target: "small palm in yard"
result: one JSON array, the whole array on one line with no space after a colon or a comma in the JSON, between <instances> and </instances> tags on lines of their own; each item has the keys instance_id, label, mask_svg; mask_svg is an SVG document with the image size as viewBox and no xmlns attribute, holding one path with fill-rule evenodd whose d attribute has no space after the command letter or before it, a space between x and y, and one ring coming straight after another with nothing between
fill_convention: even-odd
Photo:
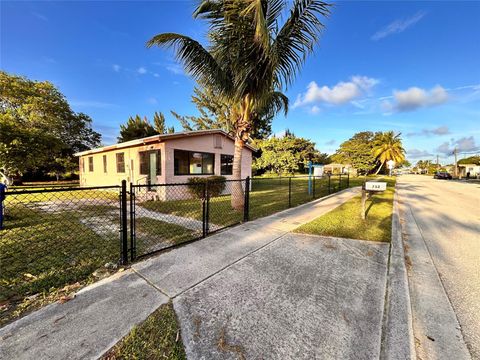
<instances>
[{"instance_id":1,"label":"small palm in yard","mask_svg":"<svg viewBox=\"0 0 480 360\"><path fill-rule=\"evenodd\" d=\"M375 140L375 143L372 152L376 159L380 164L375 174L376 176L387 161L392 160L397 163L402 163L405 159L405 151L402 145L401 138L400 139L401 134L395 134L391 131L381 133Z\"/></svg>"},{"instance_id":2,"label":"small palm in yard","mask_svg":"<svg viewBox=\"0 0 480 360\"><path fill-rule=\"evenodd\" d=\"M288 108L288 99L282 92L294 79L306 58L313 50L323 26L318 17L329 15L329 4L318 0L295 0L286 21L282 23L281 18L287 6L286 0L206 0L201 2L194 14L195 17L207 20L209 24L208 38L209 44L208 48L203 47L200 43L186 36L174 33L165 33L154 36L146 46L174 46L177 58L184 64L185 69L200 85L214 90L231 109L230 120L235 136L235 147L233 167L233 179L240 180L242 176L241 171L242 150L249 139L253 124L258 121L260 115L266 113L275 114ZM234 182L232 188L232 207L239 210L243 208L243 190L240 182Z\"/></svg>"}]
</instances>

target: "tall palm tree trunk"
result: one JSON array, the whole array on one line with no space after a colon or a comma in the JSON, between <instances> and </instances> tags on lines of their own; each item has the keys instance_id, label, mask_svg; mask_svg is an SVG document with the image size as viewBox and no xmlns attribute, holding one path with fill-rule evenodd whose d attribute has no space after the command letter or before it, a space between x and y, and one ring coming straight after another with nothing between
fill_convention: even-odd
<instances>
[{"instance_id":1,"label":"tall palm tree trunk","mask_svg":"<svg viewBox=\"0 0 480 360\"><path fill-rule=\"evenodd\" d=\"M245 145L245 143L240 137L236 136L235 139L235 143L233 164L232 179L233 179L231 193L231 205L235 210L242 211L244 207L244 195L242 183L241 179L242 177L241 170L243 149Z\"/></svg>"},{"instance_id":2,"label":"tall palm tree trunk","mask_svg":"<svg viewBox=\"0 0 480 360\"><path fill-rule=\"evenodd\" d=\"M235 146L233 163L232 180L233 178L232 186L231 207L238 211L242 211L244 208L244 194L241 169L242 165L242 154L244 146L250 135L251 123L251 116L252 104L250 95L248 93L242 100L239 113L237 116L236 111L231 111L236 120L235 125L236 132L235 137Z\"/></svg>"},{"instance_id":3,"label":"tall palm tree trunk","mask_svg":"<svg viewBox=\"0 0 480 360\"><path fill-rule=\"evenodd\" d=\"M381 165L380 165L375 174L376 175L378 175L379 172L382 168L385 162L386 161L382 161Z\"/></svg>"}]
</instances>

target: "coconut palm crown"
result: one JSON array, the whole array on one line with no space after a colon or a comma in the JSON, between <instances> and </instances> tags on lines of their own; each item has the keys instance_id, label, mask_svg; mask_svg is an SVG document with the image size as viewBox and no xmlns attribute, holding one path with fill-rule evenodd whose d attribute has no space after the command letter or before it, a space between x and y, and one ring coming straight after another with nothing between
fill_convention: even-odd
<instances>
[{"instance_id":1,"label":"coconut palm crown","mask_svg":"<svg viewBox=\"0 0 480 360\"><path fill-rule=\"evenodd\" d=\"M392 131L387 131L389 132L384 132L378 135L374 142L374 145L372 151L373 155L376 159L379 164L379 166L375 174L377 175L387 161L392 160L396 162L397 164L402 163L405 159L405 151L402 145L401 137L401 133L396 134Z\"/></svg>"},{"instance_id":2,"label":"coconut palm crown","mask_svg":"<svg viewBox=\"0 0 480 360\"><path fill-rule=\"evenodd\" d=\"M241 179L241 159L242 149L248 140L252 125L261 113L275 114L282 110L288 111L288 98L281 92L291 84L300 70L307 56L312 53L324 26L319 18L329 16L330 5L320 0L295 0L288 11L287 0L202 0L195 11L194 17L208 21L208 47L191 38L177 33L164 33L155 36L147 42L147 46L173 47L177 58L184 66L186 72L202 86L212 89L231 107L231 121L235 134L235 148L233 168L233 179ZM289 11L286 20L282 22L282 15ZM239 196L236 208L243 205Z\"/></svg>"}]
</instances>

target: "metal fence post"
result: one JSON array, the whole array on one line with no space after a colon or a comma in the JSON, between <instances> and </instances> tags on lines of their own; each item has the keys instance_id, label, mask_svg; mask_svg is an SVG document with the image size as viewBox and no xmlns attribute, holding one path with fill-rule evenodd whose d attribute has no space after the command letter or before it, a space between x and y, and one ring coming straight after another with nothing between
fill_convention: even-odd
<instances>
[{"instance_id":1,"label":"metal fence post","mask_svg":"<svg viewBox=\"0 0 480 360\"><path fill-rule=\"evenodd\" d=\"M128 240L127 217L127 191L126 180L122 180L121 185L120 206L121 204L121 263L124 265L128 263Z\"/></svg>"},{"instance_id":2,"label":"metal fence post","mask_svg":"<svg viewBox=\"0 0 480 360\"><path fill-rule=\"evenodd\" d=\"M4 209L4 207L3 203L5 199L5 187L7 187L3 184L0 184L0 230L4 229L3 228Z\"/></svg>"},{"instance_id":3,"label":"metal fence post","mask_svg":"<svg viewBox=\"0 0 480 360\"><path fill-rule=\"evenodd\" d=\"M315 176L313 176L313 183L312 181L313 185L312 194L313 199L315 199Z\"/></svg>"},{"instance_id":4,"label":"metal fence post","mask_svg":"<svg viewBox=\"0 0 480 360\"><path fill-rule=\"evenodd\" d=\"M247 178L245 180L245 190L244 195L245 193L244 206L244 222L248 222L249 220L249 205L250 185L250 178L248 175Z\"/></svg>"},{"instance_id":5,"label":"metal fence post","mask_svg":"<svg viewBox=\"0 0 480 360\"><path fill-rule=\"evenodd\" d=\"M210 198L209 191L208 182L205 182L205 197L206 201L205 206L205 236L208 235L209 231L209 196Z\"/></svg>"},{"instance_id":6,"label":"metal fence post","mask_svg":"<svg viewBox=\"0 0 480 360\"><path fill-rule=\"evenodd\" d=\"M135 190L132 183L130 183L130 254L131 254L130 258L132 262L133 262L136 257L136 243L135 222Z\"/></svg>"},{"instance_id":7,"label":"metal fence post","mask_svg":"<svg viewBox=\"0 0 480 360\"><path fill-rule=\"evenodd\" d=\"M291 177L289 177L289 186L288 201L288 206L290 209L291 205Z\"/></svg>"},{"instance_id":8,"label":"metal fence post","mask_svg":"<svg viewBox=\"0 0 480 360\"><path fill-rule=\"evenodd\" d=\"M328 194L331 194L331 176L330 174L326 174L328 175Z\"/></svg>"},{"instance_id":9,"label":"metal fence post","mask_svg":"<svg viewBox=\"0 0 480 360\"><path fill-rule=\"evenodd\" d=\"M206 237L207 234L206 218L206 181L203 185L202 207L202 221L203 225L202 230L202 237Z\"/></svg>"}]
</instances>

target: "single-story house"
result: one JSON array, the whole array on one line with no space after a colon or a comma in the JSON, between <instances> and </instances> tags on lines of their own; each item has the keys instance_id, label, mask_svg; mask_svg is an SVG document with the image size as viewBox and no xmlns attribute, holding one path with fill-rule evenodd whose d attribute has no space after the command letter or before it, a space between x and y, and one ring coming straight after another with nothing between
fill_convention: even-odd
<instances>
[{"instance_id":1,"label":"single-story house","mask_svg":"<svg viewBox=\"0 0 480 360\"><path fill-rule=\"evenodd\" d=\"M324 165L324 173L331 174L347 174L354 175L355 171L355 170L351 165L347 164L342 164L332 163L330 164Z\"/></svg>"},{"instance_id":2,"label":"single-story house","mask_svg":"<svg viewBox=\"0 0 480 360\"><path fill-rule=\"evenodd\" d=\"M469 176L473 178L478 177L480 176L480 165L472 164L458 164L458 168L459 176L462 177L466 177L469 172Z\"/></svg>"},{"instance_id":3,"label":"single-story house","mask_svg":"<svg viewBox=\"0 0 480 360\"><path fill-rule=\"evenodd\" d=\"M184 183L191 177L197 177L217 175L225 176L228 180L232 177L234 146L234 138L224 131L219 129L212 129L156 135L81 152L76 154L79 158L80 185L84 187L95 186L115 185L120 184L122 180L135 184L161 184ZM243 150L242 156L241 175L243 179L251 175L252 154L255 149L247 144ZM156 191L161 199L171 199L171 196L157 186Z\"/></svg>"}]
</instances>

